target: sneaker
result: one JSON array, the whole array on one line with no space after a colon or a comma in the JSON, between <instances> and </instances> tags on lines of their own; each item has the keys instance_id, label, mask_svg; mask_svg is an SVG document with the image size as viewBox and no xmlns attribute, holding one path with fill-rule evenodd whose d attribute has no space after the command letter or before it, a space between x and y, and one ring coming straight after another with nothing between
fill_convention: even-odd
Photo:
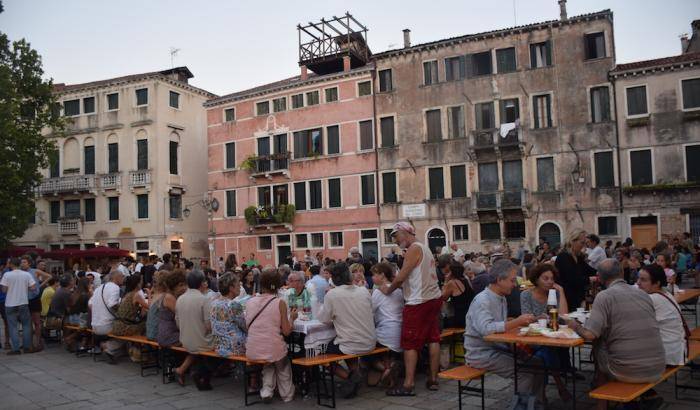
<instances>
[{"instance_id":1,"label":"sneaker","mask_svg":"<svg viewBox=\"0 0 700 410\"><path fill-rule=\"evenodd\" d=\"M90 348L87 352L91 354L101 354L101 349L98 347L92 347L94 348Z\"/></svg>"},{"instance_id":2,"label":"sneaker","mask_svg":"<svg viewBox=\"0 0 700 410\"><path fill-rule=\"evenodd\" d=\"M19 350L11 350L6 353L8 355L20 355L21 353L21 351Z\"/></svg>"}]
</instances>

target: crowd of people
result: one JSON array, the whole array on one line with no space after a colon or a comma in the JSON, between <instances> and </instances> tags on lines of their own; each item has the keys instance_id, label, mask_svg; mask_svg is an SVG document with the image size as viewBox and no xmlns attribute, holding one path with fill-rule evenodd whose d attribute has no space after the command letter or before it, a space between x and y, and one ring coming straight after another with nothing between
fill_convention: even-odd
<instances>
[{"instance_id":1,"label":"crowd of people","mask_svg":"<svg viewBox=\"0 0 700 410\"><path fill-rule=\"evenodd\" d=\"M687 327L673 295L683 279L694 275L698 285L698 248L688 235L655 245L651 250L637 248L630 238L613 246L580 229L574 229L563 246L542 240L531 252L522 245L513 250L505 243L483 253L468 253L454 245L433 251L417 240L413 225L400 221L390 233L397 247L379 261L364 257L353 247L344 261L325 257L322 253L291 256L277 267L262 266L253 253L239 261L233 253L213 267L204 259L197 265L186 259L151 255L136 263L130 258L94 269L78 266L60 275L48 272L44 261L34 255L8 259L2 277L0 299L8 354L32 353L43 349L43 334L69 324L92 329L99 344L91 347L79 332L64 332L64 343L69 350L102 352L112 364L125 354L138 361L140 352L107 335L143 335L163 346L182 346L188 353L174 357L172 377L184 386L189 376L200 390L211 389L210 376L226 367L225 361L195 353L214 350L219 356L242 355L262 364L262 379L251 378L249 388L259 390L264 401L271 401L276 390L284 402L294 400L295 384L288 347L295 321L314 319L334 327L336 338L327 345L326 353L363 354L383 345L390 352L361 367L357 359L332 369L343 382L343 397L354 397L367 369L377 374L376 384L385 385L388 396L413 396L416 372L425 369L428 390L438 390L441 327L464 328L465 363L511 380L514 376L513 357L509 347L483 340L487 335L526 326L547 316L549 291L555 291L558 311L562 315L581 307L591 311L585 325L573 319L565 323L582 337L594 342L595 384L610 380L642 382L657 380L666 365L684 364L687 353ZM540 347L521 352L517 359L548 368L563 401L572 398L559 372L571 370L571 359L567 349ZM545 400L542 374L518 373L518 391Z\"/></svg>"}]
</instances>

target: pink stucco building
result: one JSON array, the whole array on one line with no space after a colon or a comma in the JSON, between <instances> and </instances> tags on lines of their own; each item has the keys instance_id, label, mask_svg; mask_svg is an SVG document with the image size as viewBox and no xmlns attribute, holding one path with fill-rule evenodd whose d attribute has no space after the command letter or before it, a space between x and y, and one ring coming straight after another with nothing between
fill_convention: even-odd
<instances>
[{"instance_id":1,"label":"pink stucco building","mask_svg":"<svg viewBox=\"0 0 700 410\"><path fill-rule=\"evenodd\" d=\"M366 256L376 256L378 251L378 202L376 186L376 162L372 95L373 89L372 68L367 66L353 67L346 58L344 70L320 75L309 72L302 66L302 75L210 100L205 105L207 112L209 164L208 189L221 205L213 215L213 231L210 237L217 258L235 253L241 262L242 257L254 253L262 265L277 265L291 252L300 257L308 248L314 256L318 251L333 258L345 258L350 247L359 246ZM247 209L251 206L257 207L257 212Z\"/></svg>"}]
</instances>

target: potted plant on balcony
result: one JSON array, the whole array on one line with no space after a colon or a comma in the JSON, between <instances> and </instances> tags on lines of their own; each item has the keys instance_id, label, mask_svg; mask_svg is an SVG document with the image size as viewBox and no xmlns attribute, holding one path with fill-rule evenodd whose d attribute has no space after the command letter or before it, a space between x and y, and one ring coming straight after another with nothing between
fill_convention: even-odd
<instances>
[{"instance_id":1,"label":"potted plant on balcony","mask_svg":"<svg viewBox=\"0 0 700 410\"><path fill-rule=\"evenodd\" d=\"M241 163L240 168L244 170L250 171L256 168L256 162L258 159L258 157L254 155L250 155L252 156L249 156Z\"/></svg>"}]
</instances>

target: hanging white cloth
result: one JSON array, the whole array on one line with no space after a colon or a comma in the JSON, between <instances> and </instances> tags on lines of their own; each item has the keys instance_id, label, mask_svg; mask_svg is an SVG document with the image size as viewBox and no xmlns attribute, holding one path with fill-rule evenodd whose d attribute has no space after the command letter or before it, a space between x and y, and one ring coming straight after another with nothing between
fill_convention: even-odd
<instances>
[{"instance_id":1,"label":"hanging white cloth","mask_svg":"<svg viewBox=\"0 0 700 410\"><path fill-rule=\"evenodd\" d=\"M499 133L501 137L502 138L506 138L509 132L516 129L516 123L514 122L512 123L504 123L500 125L500 129Z\"/></svg>"}]
</instances>

